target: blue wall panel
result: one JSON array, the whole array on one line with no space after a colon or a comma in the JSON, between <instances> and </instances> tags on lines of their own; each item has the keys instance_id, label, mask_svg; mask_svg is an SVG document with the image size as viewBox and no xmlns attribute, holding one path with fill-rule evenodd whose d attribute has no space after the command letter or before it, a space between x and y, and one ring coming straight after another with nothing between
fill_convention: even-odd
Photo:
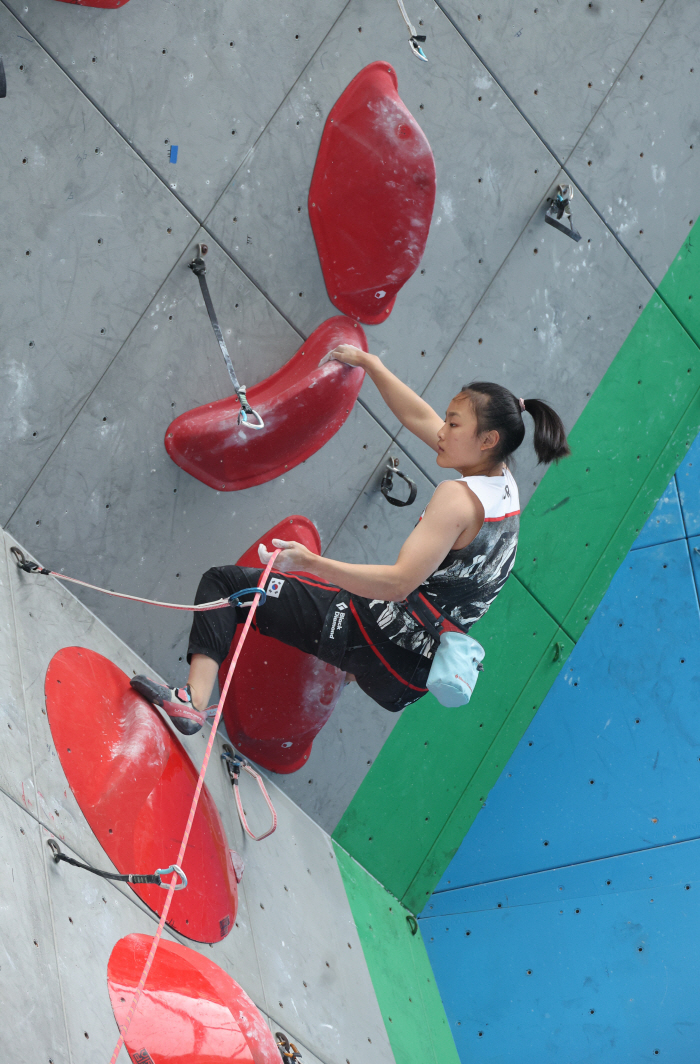
<instances>
[{"instance_id":1,"label":"blue wall panel","mask_svg":"<svg viewBox=\"0 0 700 1064\"><path fill-rule=\"evenodd\" d=\"M657 504L647 523L635 542L633 549L637 549L683 538L685 534L684 524L676 482L675 476L671 481L666 491Z\"/></svg>"},{"instance_id":2,"label":"blue wall panel","mask_svg":"<svg viewBox=\"0 0 700 1064\"><path fill-rule=\"evenodd\" d=\"M698 1009L700 974L700 841L658 848L637 854L524 877L511 882L512 897L503 896L499 910L495 895L484 897L484 887L439 894L440 906L451 898L459 911L419 921L461 1060L470 1064L635 1064L659 1058L677 1064L696 1064L700 1056ZM687 868L695 869L694 877L687 879Z\"/></svg>"},{"instance_id":3,"label":"blue wall panel","mask_svg":"<svg viewBox=\"0 0 700 1064\"><path fill-rule=\"evenodd\" d=\"M700 1061L700 961L695 960L700 933L700 661L700 436L613 580L603 600L419 919L461 1059L472 1064L653 1060L658 1055L677 1064Z\"/></svg>"}]
</instances>

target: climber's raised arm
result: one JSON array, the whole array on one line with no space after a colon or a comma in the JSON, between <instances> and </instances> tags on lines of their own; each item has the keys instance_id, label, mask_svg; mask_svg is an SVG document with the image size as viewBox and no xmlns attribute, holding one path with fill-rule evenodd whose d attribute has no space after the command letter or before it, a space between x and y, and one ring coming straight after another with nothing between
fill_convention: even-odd
<instances>
[{"instance_id":1,"label":"climber's raised arm","mask_svg":"<svg viewBox=\"0 0 700 1064\"><path fill-rule=\"evenodd\" d=\"M384 365L378 357L351 345L342 344L331 352L329 357L349 365L362 367L370 377L389 408L406 428L434 450L438 449L437 434L443 423L443 419L432 407L388 369Z\"/></svg>"}]
</instances>

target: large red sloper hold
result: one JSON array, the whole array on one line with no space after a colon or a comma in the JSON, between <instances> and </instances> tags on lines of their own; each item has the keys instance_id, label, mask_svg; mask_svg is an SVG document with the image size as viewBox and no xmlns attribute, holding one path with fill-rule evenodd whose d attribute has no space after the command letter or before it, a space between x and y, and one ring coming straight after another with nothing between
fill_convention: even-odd
<instances>
[{"instance_id":1,"label":"large red sloper hold","mask_svg":"<svg viewBox=\"0 0 700 1064\"><path fill-rule=\"evenodd\" d=\"M129 1L127 0L60 0L63 2L87 7L108 9L121 7Z\"/></svg>"},{"instance_id":2,"label":"large red sloper hold","mask_svg":"<svg viewBox=\"0 0 700 1064\"><path fill-rule=\"evenodd\" d=\"M398 95L396 74L391 64L376 61L363 69L351 82L332 109L326 123L311 182L308 203L310 218L328 294L334 305L345 314L369 325L384 322L393 308L396 294L417 269L425 249L433 211L436 189L435 163L427 138Z\"/></svg>"},{"instance_id":3,"label":"large red sloper hold","mask_svg":"<svg viewBox=\"0 0 700 1064\"><path fill-rule=\"evenodd\" d=\"M130 687L128 675L102 655L81 647L66 647L51 659L45 681L47 712L55 747L72 792L96 837L120 873L149 874L176 861L199 774L181 744L161 718L157 710ZM237 909L237 882L224 827L206 784L202 789L183 866L189 885L174 893L167 923L188 939L208 943L222 940L234 926ZM154 912L160 914L168 892L154 885L135 885L131 887ZM66 873L87 876L86 872Z\"/></svg>"},{"instance_id":4,"label":"large red sloper hold","mask_svg":"<svg viewBox=\"0 0 700 1064\"><path fill-rule=\"evenodd\" d=\"M297 649L251 629L233 677L223 711L226 728L232 743L240 753L266 768L277 773L292 773L304 766L311 752L313 741L330 716L342 691L345 673ZM317 529L309 519L298 514L287 518L261 536L238 560L239 565L259 567L258 544L263 541L270 550L272 538L299 542L318 555L322 550ZM224 682L239 636L237 632L228 657L219 671L220 686Z\"/></svg>"},{"instance_id":5,"label":"large red sloper hold","mask_svg":"<svg viewBox=\"0 0 700 1064\"><path fill-rule=\"evenodd\" d=\"M367 342L363 329L345 316L336 316L321 324L282 369L248 391L249 404L263 417L265 428L260 430L247 429L237 423L241 405L235 396L196 408L179 416L169 426L165 435L165 447L173 461L192 476L218 491L234 491L264 483L281 475L307 459L324 445L346 421L363 383L364 370L333 361L319 368L319 363L326 354L344 342L367 351Z\"/></svg>"},{"instance_id":6,"label":"large red sloper hold","mask_svg":"<svg viewBox=\"0 0 700 1064\"><path fill-rule=\"evenodd\" d=\"M241 987L214 962L179 943L161 939L146 984L126 1037L126 1045L132 1061L142 1064L281 1064L275 1040L262 1015ZM153 941L151 935L131 934L115 943L108 964L108 989L117 1024L122 1028Z\"/></svg>"}]
</instances>

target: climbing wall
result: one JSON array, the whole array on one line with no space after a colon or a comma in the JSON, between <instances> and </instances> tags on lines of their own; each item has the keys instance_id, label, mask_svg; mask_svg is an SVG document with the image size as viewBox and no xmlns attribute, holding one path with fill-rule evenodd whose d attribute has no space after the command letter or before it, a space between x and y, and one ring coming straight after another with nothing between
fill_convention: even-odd
<instances>
[{"instance_id":1,"label":"climbing wall","mask_svg":"<svg viewBox=\"0 0 700 1064\"><path fill-rule=\"evenodd\" d=\"M700 737L696 709L700 667L699 556L700 442L698 438L613 580L603 600L422 913L420 925L462 1061L531 1061L649 1059L658 1054L681 1064L697 1060L700 1045L693 1020L700 983L700 969L692 946L700 927L700 816Z\"/></svg>"},{"instance_id":2,"label":"climbing wall","mask_svg":"<svg viewBox=\"0 0 700 1064\"><path fill-rule=\"evenodd\" d=\"M393 0L305 1L287 10L273 2L166 6L157 14L142 0L110 12L40 0L2 6L0 40L8 72L8 96L2 108L6 181L17 190L14 215L3 222L11 254L6 283L4 378L9 398L3 451L8 461L0 495L2 522L46 563L97 583L176 600L192 596L201 570L238 556L259 532L300 507L320 528L324 550L337 557L391 561L437 480L433 454L400 432L369 381L343 429L307 462L269 484L220 496L178 469L163 450L163 435L173 416L232 391L188 262L197 239L207 239L210 290L240 376L249 387L279 368L335 309L327 297L307 212L307 195L324 124L332 105L360 68L384 58L396 69L400 95L429 138L437 169L437 201L425 255L384 325L367 327L370 348L439 407L470 377L505 378L516 393L548 398L572 426L674 255L694 215L693 157L675 101L688 93L694 25L688 5L648 0L621 13L596 4L568 10L565 28L557 12L493 2L486 13L467 3L444 8L418 0L409 15L429 40L427 65L412 56ZM346 694L303 774L279 784L329 831L334 827L396 721L356 691ZM118 605L85 592L83 601L171 682L182 681L185 620ZM543 224L544 205L565 164L579 183L573 214L583 239L578 245ZM413 508L391 509L377 492L388 454L395 455L420 488ZM683 179L645 143L653 133L643 116L649 92L654 96L655 124L674 134L673 158L683 145ZM632 135L624 111L628 99L639 113L639 151L614 157L606 147ZM634 160L636 231L616 201ZM517 465L524 501L541 477L525 448Z\"/></svg>"},{"instance_id":3,"label":"climbing wall","mask_svg":"<svg viewBox=\"0 0 700 1064\"><path fill-rule=\"evenodd\" d=\"M43 679L52 656L62 647L75 645L103 654L129 675L145 670L143 661L56 581L19 574L8 548L15 542L4 533L0 566L0 651L0 836L2 844L0 928L4 955L0 970L3 1023L0 1029L0 1059L73 1064L108 1062L118 1037L107 988L107 961L118 939L132 933L155 934L157 919L125 883L111 883L67 864L54 865L46 840L55 837L64 853L107 871L115 871L77 803L59 761L46 713ZM392 1064L393 1058L329 837L272 783L269 790L279 818L277 832L257 845L244 835L238 822L229 777L220 759L222 740L217 738L205 782L220 812L229 844L244 860L237 919L226 938L212 945L193 942L166 928L165 937L183 943L218 964L242 986L275 1031L282 1029L301 1051L303 1064L344 1064L348 1060ZM256 834L269 827L269 814L251 779L242 782L245 806ZM193 737L177 736L198 768L209 736L207 728ZM126 808L115 830L128 827ZM123 1049L119 1063L129 1061Z\"/></svg>"},{"instance_id":4,"label":"climbing wall","mask_svg":"<svg viewBox=\"0 0 700 1064\"><path fill-rule=\"evenodd\" d=\"M299 510L315 522L326 554L352 561L392 561L437 481L433 453L402 431L368 380L341 431L303 464L266 484L228 495L207 488L173 465L162 444L173 417L232 392L189 262L197 240L206 240L209 284L240 378L250 388L282 366L334 308L327 295L305 205L323 128L336 99L360 70L376 59L392 63L402 99L429 139L437 168L437 200L425 254L386 322L366 329L369 347L440 410L470 378L502 379L518 394L552 401L577 441L568 476L542 476L526 443L515 466L526 510L518 569L482 632L489 664L470 716L454 719L427 698L396 720L350 686L321 733L303 771L277 780L294 822L334 833L336 853L396 1058L455 1062L455 1050L412 913L423 907L700 425L694 388L700 332L696 278L698 11L684 0L639 0L535 6L530 0L411 0L409 14L426 41L427 65L413 56L394 0L302 0L284 9L277 0L173 3L131 0L115 12L43 0L2 0L0 42L9 91L0 104L2 186L13 191L12 209L0 214L4 261L0 523L44 564L99 584L176 602L191 599L201 570L237 558L263 530ZM28 631L0 759L9 818L69 815L40 773L52 765L47 732L35 734L45 664L30 670L34 647L41 644L44 601L39 595L16 614ZM137 655L173 683L183 681L187 620L79 592L88 614L65 595L98 649L130 669ZM56 879L41 871L42 841L23 878L47 883L41 904L22 918L54 922L54 959L37 968L46 939L37 935L26 971L52 981L52 1012L75 1026L84 1003L73 960L81 947L60 924ZM306 1010L272 989L288 968L275 945L232 957L231 970L270 1017L276 1009ZM573 181L578 245L544 224L545 201L559 181ZM389 455L418 483L415 506L395 510L378 491ZM317 1044L300 1020L296 1037L326 1064L334 1063L344 1037ZM115 919L103 940L100 969L119 934L150 927ZM87 831L66 843L94 860L103 855ZM5 598L8 667L15 672L14 623ZM53 649L84 638L56 620ZM69 1045L93 1048L95 1033L86 1021ZM350 1041L343 1060L367 1059L365 1052ZM251 912L262 904L263 881L251 891ZM95 925L107 921L95 900Z\"/></svg>"}]
</instances>

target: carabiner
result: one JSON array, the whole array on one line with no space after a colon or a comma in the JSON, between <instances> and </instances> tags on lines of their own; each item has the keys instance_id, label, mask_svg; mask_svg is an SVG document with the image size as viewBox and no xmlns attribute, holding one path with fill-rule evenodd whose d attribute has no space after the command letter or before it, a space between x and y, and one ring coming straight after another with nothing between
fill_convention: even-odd
<instances>
[{"instance_id":1,"label":"carabiner","mask_svg":"<svg viewBox=\"0 0 700 1064\"><path fill-rule=\"evenodd\" d=\"M175 891L181 890L187 888L187 877L179 866L174 864L164 869L156 869L154 874L161 877L175 873L180 877L182 882L174 886ZM160 882L161 889L170 889L171 883Z\"/></svg>"},{"instance_id":2,"label":"carabiner","mask_svg":"<svg viewBox=\"0 0 700 1064\"><path fill-rule=\"evenodd\" d=\"M264 422L260 414L251 407L247 400L246 390L246 386L240 386L236 391L237 396L241 405L241 409L238 415L237 424L242 424L247 428L255 430L259 430L264 429ZM249 415L253 416L258 419L258 424L251 423L248 419Z\"/></svg>"},{"instance_id":3,"label":"carabiner","mask_svg":"<svg viewBox=\"0 0 700 1064\"><path fill-rule=\"evenodd\" d=\"M247 587L231 594L228 599L230 605L233 606L249 607L253 605L253 600L242 603L238 601L239 596L246 594L260 595L259 605L262 605L266 602L267 594L264 588L256 587Z\"/></svg>"}]
</instances>

